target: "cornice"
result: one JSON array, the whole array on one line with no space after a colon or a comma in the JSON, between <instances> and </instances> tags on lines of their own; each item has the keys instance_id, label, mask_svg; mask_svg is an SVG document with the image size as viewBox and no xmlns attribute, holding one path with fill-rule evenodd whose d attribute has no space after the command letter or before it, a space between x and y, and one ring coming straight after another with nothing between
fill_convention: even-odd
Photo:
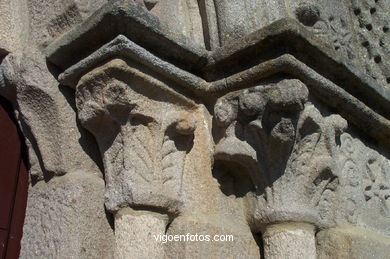
<instances>
[{"instance_id":1,"label":"cornice","mask_svg":"<svg viewBox=\"0 0 390 259\"><path fill-rule=\"evenodd\" d=\"M172 63L183 67L188 70L195 70L204 66L207 62L207 51L203 48L181 34L172 30L160 22L156 17L140 6L132 1L114 1L104 5L84 22L78 25L48 46L46 52L49 61L63 70L83 59L103 45L109 42L119 35L122 34L135 43L142 46Z\"/></svg>"},{"instance_id":2,"label":"cornice","mask_svg":"<svg viewBox=\"0 0 390 259\"><path fill-rule=\"evenodd\" d=\"M350 121L356 126L382 143L389 144L390 134L390 91L380 85L347 60L339 55L297 21L290 18L283 19L250 34L238 41L212 51L208 51L185 37L166 28L158 19L144 9L131 2L116 1L105 5L87 20L64 35L47 48L48 61L65 70L59 77L60 82L74 88L81 76L97 66L114 58L122 58L146 67L159 75L163 79L175 82L171 87L205 100L215 99L228 92L249 87L257 81L282 74L297 78L304 82L311 92Z\"/></svg>"}]
</instances>

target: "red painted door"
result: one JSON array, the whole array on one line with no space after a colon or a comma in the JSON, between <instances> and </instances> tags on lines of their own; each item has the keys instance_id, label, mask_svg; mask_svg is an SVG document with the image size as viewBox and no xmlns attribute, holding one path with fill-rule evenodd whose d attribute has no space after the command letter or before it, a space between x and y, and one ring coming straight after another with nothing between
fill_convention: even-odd
<instances>
[{"instance_id":1,"label":"red painted door","mask_svg":"<svg viewBox=\"0 0 390 259\"><path fill-rule=\"evenodd\" d=\"M22 146L20 135L18 132L16 123L12 119L12 111L10 106L2 99L0 99L0 259L9 259L18 258L20 249L20 239L21 239L27 198L28 178L27 171L23 161Z\"/></svg>"}]
</instances>

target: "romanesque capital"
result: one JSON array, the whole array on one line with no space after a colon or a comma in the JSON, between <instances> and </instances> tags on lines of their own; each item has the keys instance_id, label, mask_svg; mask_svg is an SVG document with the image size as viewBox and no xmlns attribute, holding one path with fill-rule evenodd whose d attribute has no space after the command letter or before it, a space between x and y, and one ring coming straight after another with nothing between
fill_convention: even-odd
<instances>
[{"instance_id":1,"label":"romanesque capital","mask_svg":"<svg viewBox=\"0 0 390 259\"><path fill-rule=\"evenodd\" d=\"M170 90L167 86L120 59L114 59L84 75L79 82L76 88L76 99L80 121L95 137L99 145L105 169L106 189L106 206L111 211L117 211L122 207L148 208L170 212L177 212L181 204L181 200L183 172L187 154L191 151L194 144L194 132L198 123L195 116L197 106L194 102Z\"/></svg>"},{"instance_id":2,"label":"romanesque capital","mask_svg":"<svg viewBox=\"0 0 390 259\"><path fill-rule=\"evenodd\" d=\"M347 128L347 121L338 115L323 115L308 99L308 89L301 81L294 79L285 79L277 82L257 86L230 94L219 99L215 107L215 116L218 127L219 135L216 145L215 160L238 163L242 169L234 171L224 168L236 178L249 177L245 191L254 193L256 197L255 205L249 208L253 213L255 224L263 225L276 222L287 221L309 222L319 225L325 215L320 214L328 208L322 208L325 190L334 191L337 186L335 159L336 155L336 139ZM242 189L242 182L235 186Z\"/></svg>"}]
</instances>

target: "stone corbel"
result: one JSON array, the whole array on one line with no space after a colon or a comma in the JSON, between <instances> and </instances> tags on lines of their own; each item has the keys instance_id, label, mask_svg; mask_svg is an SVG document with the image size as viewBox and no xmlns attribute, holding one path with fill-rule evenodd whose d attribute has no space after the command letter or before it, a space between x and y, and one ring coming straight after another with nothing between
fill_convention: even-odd
<instances>
[{"instance_id":1,"label":"stone corbel","mask_svg":"<svg viewBox=\"0 0 390 259\"><path fill-rule=\"evenodd\" d=\"M291 256L299 250L303 258L316 258L314 230L320 222L326 224L326 215L328 211L327 190L333 191L337 186L337 180L334 163L336 143L335 138L340 135L347 126L346 120L338 115L323 116L313 104L308 101L308 89L301 81L294 79L286 79L278 82L258 86L229 94L219 99L216 104L215 111L216 121L218 126L215 158L218 163L239 163L243 169L238 171L226 169L227 173L232 174L233 179L241 179L243 174L250 177L250 183L245 190L255 194L255 199L247 203L251 205L247 208L251 224L254 232L259 231L263 233L265 254L267 258L280 258L275 249L280 249ZM290 245L298 240L302 250ZM246 193L236 193L236 195L246 195Z\"/></svg>"}]
</instances>

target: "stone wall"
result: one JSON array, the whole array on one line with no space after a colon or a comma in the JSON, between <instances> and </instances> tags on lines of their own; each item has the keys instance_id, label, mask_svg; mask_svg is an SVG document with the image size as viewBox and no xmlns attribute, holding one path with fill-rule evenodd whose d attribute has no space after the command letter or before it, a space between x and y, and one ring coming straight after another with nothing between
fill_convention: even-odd
<instances>
[{"instance_id":1,"label":"stone wall","mask_svg":"<svg viewBox=\"0 0 390 259\"><path fill-rule=\"evenodd\" d=\"M0 0L0 94L12 103L29 152L30 187L20 258L384 258L390 255L390 118L388 1L239 0L102 0L98 1L78 0ZM154 238L160 235L188 235L232 235L235 240L227 242L160 242Z\"/></svg>"}]
</instances>

